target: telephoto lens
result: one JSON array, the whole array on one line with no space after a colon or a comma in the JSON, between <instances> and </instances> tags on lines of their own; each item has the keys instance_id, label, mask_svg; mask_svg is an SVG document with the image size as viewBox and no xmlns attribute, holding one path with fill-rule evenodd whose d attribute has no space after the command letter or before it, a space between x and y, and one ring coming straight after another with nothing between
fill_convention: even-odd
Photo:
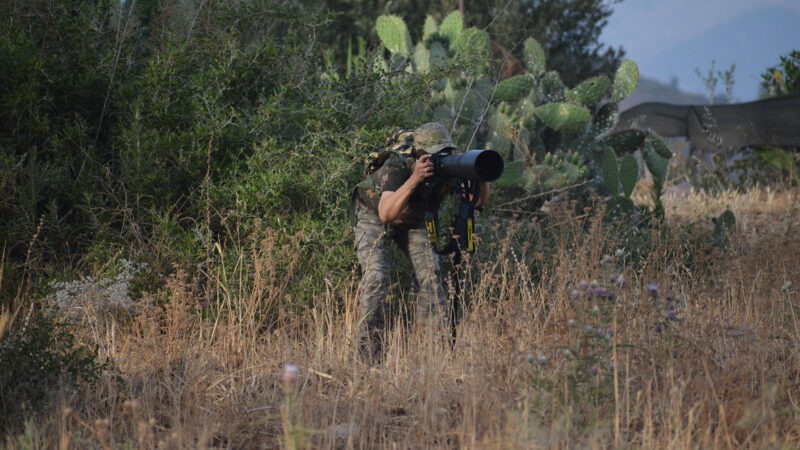
<instances>
[{"instance_id":1,"label":"telephoto lens","mask_svg":"<svg viewBox=\"0 0 800 450\"><path fill-rule=\"evenodd\" d=\"M490 182L499 178L502 174L504 170L504 163L500 154L492 150L470 150L462 154L453 154L442 152L432 155L431 158L434 164L434 173L439 178L452 178L467 179L484 182Z\"/></svg>"}]
</instances>

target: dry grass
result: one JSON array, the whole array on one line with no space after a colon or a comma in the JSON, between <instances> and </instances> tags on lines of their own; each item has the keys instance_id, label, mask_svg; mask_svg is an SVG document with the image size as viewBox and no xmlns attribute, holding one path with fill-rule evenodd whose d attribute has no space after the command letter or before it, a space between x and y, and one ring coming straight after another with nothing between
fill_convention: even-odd
<instances>
[{"instance_id":1,"label":"dry grass","mask_svg":"<svg viewBox=\"0 0 800 450\"><path fill-rule=\"evenodd\" d=\"M290 312L281 307L296 261L276 260L270 241L252 249L235 274L255 268L256 280L214 278L213 285L222 301L211 314L200 315L205 295L190 287L196 285L179 274L169 281L167 303L145 299L140 313L126 322L110 322L85 338L96 342L118 370L100 383L63 400L66 409L39 425L46 446L66 448L541 448L800 448L800 300L788 282L798 284L800 202L797 192L758 192L711 197L695 194L665 197L669 222L703 225L728 207L738 218L728 255L686 245L696 236L677 231L665 232L638 270L625 269L626 287L613 285L625 253L604 257L610 248L624 248L596 224L583 229L580 221L566 213L560 218L555 255L539 255L553 263L536 281L508 238L487 249L502 257L474 265L472 303L461 325L454 349L429 330L393 328L385 362L372 367L359 361L351 341L356 324L356 278L343 285L328 284L327 293L303 312ZM616 294L613 300L576 292L581 280L595 280ZM650 282L659 285L659 298L650 299L645 288ZM297 378L283 369L287 363L298 366Z\"/></svg>"}]
</instances>

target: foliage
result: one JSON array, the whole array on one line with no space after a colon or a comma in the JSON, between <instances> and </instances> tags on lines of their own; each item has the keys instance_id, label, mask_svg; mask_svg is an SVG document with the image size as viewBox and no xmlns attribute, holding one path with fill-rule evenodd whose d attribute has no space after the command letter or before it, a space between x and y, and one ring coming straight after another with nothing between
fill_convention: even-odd
<instances>
[{"instance_id":1,"label":"foliage","mask_svg":"<svg viewBox=\"0 0 800 450\"><path fill-rule=\"evenodd\" d=\"M708 98L711 104L728 104L733 103L733 92L734 80L735 64L731 64L729 68L723 71L716 68L716 61L712 60L711 65L705 77L698 68L695 68L695 74L704 84ZM717 86L721 80L724 85L724 93L717 94Z\"/></svg>"},{"instance_id":2,"label":"foliage","mask_svg":"<svg viewBox=\"0 0 800 450\"><path fill-rule=\"evenodd\" d=\"M457 142L466 148L485 147L498 151L506 158L509 171L497 182L509 195L504 199L515 202L517 208L535 208L538 203L518 203L519 191L515 185L539 200L545 193L585 186L580 192L594 186L610 196L609 203L618 214L630 215L636 209L629 198L640 175L639 163L630 154L641 150L645 165L653 176L654 214L663 215L660 199L671 152L658 136L631 130L610 133L616 122L617 104L634 91L639 79L638 66L629 60L618 67L613 80L605 76L597 76L579 83L571 89L565 86L558 71L548 71L542 46L530 37L525 44L526 65L533 71L493 84L494 77L488 54L486 33L474 28L459 28L463 22L458 11L449 14L439 26L431 16L426 22L426 41L417 43L414 58L392 48L397 48L394 29L402 29L404 36L400 41L411 39L406 27L397 25L399 17L381 17L378 23L378 34L386 37L384 44L390 55L389 61L382 61L382 67L392 66L394 77L404 79L419 72L428 73L433 49L444 57L442 78L432 92L428 107L433 119L450 127ZM469 46L449 43L471 42Z\"/></svg>"},{"instance_id":3,"label":"foliage","mask_svg":"<svg viewBox=\"0 0 800 450\"><path fill-rule=\"evenodd\" d=\"M603 74L611 76L621 62L625 52L621 49L606 48L599 40L603 28L612 12L612 2L597 0L544 0L535 2L525 1L483 3L479 5L468 2L466 11L467 21L479 28L486 29L493 39L521 59L525 59L523 43L529 38L540 42L549 67L560 74L565 84L576 85L583 80ZM487 15L484 8L488 8L491 14Z\"/></svg>"},{"instance_id":4,"label":"foliage","mask_svg":"<svg viewBox=\"0 0 800 450\"><path fill-rule=\"evenodd\" d=\"M72 388L81 383L90 383L97 379L107 367L98 360L97 352L78 343L70 331L68 325L53 314L34 307L25 318L19 317L0 338L0 430L7 430L21 425L26 415L31 412L40 412L53 406L53 395L63 388Z\"/></svg>"},{"instance_id":5,"label":"foliage","mask_svg":"<svg viewBox=\"0 0 800 450\"><path fill-rule=\"evenodd\" d=\"M761 76L762 79L761 86L766 95L770 97L781 95L800 94L800 51L794 49L788 54L780 57L780 63L776 66L767 68Z\"/></svg>"},{"instance_id":6,"label":"foliage","mask_svg":"<svg viewBox=\"0 0 800 450\"><path fill-rule=\"evenodd\" d=\"M517 58L524 59L524 42L529 36L542 43L542 53L550 62L550 66L561 74L567 84L573 85L581 80L602 74L610 75L620 63L624 54L622 49L605 48L599 39L602 30L612 12L611 5L601 0L550 0L534 2L519 0L511 1L492 1L484 2L464 2L458 29L468 25L486 31L493 44L493 50L506 49ZM351 46L361 38L377 44L379 36L373 23L380 15L395 16L404 20L411 34L412 41L427 41L429 36L426 26L431 20L444 21L457 5L452 2L425 2L418 0L384 1L324 0L326 1L305 1L309 8L325 7L336 13L321 32L321 39L332 44L339 65L344 65Z\"/></svg>"},{"instance_id":7,"label":"foliage","mask_svg":"<svg viewBox=\"0 0 800 450\"><path fill-rule=\"evenodd\" d=\"M309 38L307 27L325 24L329 16L300 14L299 6L277 1L199 4L187 10L179 5L165 5L154 14L152 2L120 3L84 1L72 5L11 2L0 25L0 73L11 82L0 87L0 148L0 184L9 195L0 200L0 228L8 264L3 295L7 303L16 293L28 266L45 270L29 271L33 288L43 289L59 267L101 275L108 263L120 256L149 265L156 281L177 267L200 269L199 261L208 261L215 242L222 246L265 225L292 234L301 231L326 263L307 262L302 278L349 272L347 200L360 172L354 161L396 124L410 124L424 81L388 86L371 69L365 48L348 78L332 77L321 69L322 43ZM62 41L47 39L50 32Z\"/></svg>"}]
</instances>

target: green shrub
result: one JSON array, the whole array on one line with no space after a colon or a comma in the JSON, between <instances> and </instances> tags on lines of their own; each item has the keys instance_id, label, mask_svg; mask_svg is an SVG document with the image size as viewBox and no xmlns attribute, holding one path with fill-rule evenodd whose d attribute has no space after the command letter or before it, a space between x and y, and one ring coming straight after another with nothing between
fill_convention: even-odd
<instances>
[{"instance_id":1,"label":"green shrub","mask_svg":"<svg viewBox=\"0 0 800 450\"><path fill-rule=\"evenodd\" d=\"M5 431L21 425L27 417L53 406L52 400L60 390L73 388L82 383L93 383L107 367L98 360L97 352L78 343L66 324L50 313L35 307L27 316L19 315L16 320L0 339L0 431Z\"/></svg>"}]
</instances>

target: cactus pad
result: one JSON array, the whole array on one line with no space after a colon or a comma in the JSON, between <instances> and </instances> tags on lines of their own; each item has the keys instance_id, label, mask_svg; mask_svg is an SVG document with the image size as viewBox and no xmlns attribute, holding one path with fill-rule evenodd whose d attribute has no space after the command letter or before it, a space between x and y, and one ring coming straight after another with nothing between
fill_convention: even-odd
<instances>
[{"instance_id":1,"label":"cactus pad","mask_svg":"<svg viewBox=\"0 0 800 450\"><path fill-rule=\"evenodd\" d=\"M619 161L614 151L610 148L605 148L602 163L602 170L604 185L609 194L616 197L620 192L619 187Z\"/></svg>"},{"instance_id":2,"label":"cactus pad","mask_svg":"<svg viewBox=\"0 0 800 450\"><path fill-rule=\"evenodd\" d=\"M670 149L659 136L651 132L648 134L647 138L653 149L657 154L663 158L670 159L673 155Z\"/></svg>"},{"instance_id":3,"label":"cactus pad","mask_svg":"<svg viewBox=\"0 0 800 450\"><path fill-rule=\"evenodd\" d=\"M502 175L493 183L499 187L504 187L519 186L522 182L525 169L524 161L517 160L506 164Z\"/></svg>"},{"instance_id":4,"label":"cactus pad","mask_svg":"<svg viewBox=\"0 0 800 450\"><path fill-rule=\"evenodd\" d=\"M554 71L549 71L543 75L541 82L541 91L544 97L543 100L551 102L564 100L564 85L558 72Z\"/></svg>"},{"instance_id":5,"label":"cactus pad","mask_svg":"<svg viewBox=\"0 0 800 450\"><path fill-rule=\"evenodd\" d=\"M557 131L577 131L584 127L589 121L591 117L590 112L585 108L581 106L568 103L549 103L540 106L535 109L536 115L548 126Z\"/></svg>"},{"instance_id":6,"label":"cactus pad","mask_svg":"<svg viewBox=\"0 0 800 450\"><path fill-rule=\"evenodd\" d=\"M384 15L377 18L376 27L380 39L384 46L393 53L405 56L410 56L413 45L406 25L403 19L397 16L390 16Z\"/></svg>"},{"instance_id":7,"label":"cactus pad","mask_svg":"<svg viewBox=\"0 0 800 450\"><path fill-rule=\"evenodd\" d=\"M626 129L611 134L602 139L598 144L601 147L611 147L619 154L626 154L631 153L641 148L645 141L647 134L642 131L634 129Z\"/></svg>"},{"instance_id":8,"label":"cactus pad","mask_svg":"<svg viewBox=\"0 0 800 450\"><path fill-rule=\"evenodd\" d=\"M639 81L639 72L637 64L631 60L627 60L621 64L616 73L613 86L612 102L617 103L631 95L637 86Z\"/></svg>"},{"instance_id":9,"label":"cactus pad","mask_svg":"<svg viewBox=\"0 0 800 450\"><path fill-rule=\"evenodd\" d=\"M626 197L630 197L634 189L639 176L639 167L636 158L631 155L626 155L620 163L619 178L623 193Z\"/></svg>"},{"instance_id":10,"label":"cactus pad","mask_svg":"<svg viewBox=\"0 0 800 450\"><path fill-rule=\"evenodd\" d=\"M423 28L423 33L422 40L424 41L428 39L432 35L438 32L438 25L436 19L430 15L427 15Z\"/></svg>"},{"instance_id":11,"label":"cactus pad","mask_svg":"<svg viewBox=\"0 0 800 450\"><path fill-rule=\"evenodd\" d=\"M505 80L497 85L494 94L493 99L496 101L502 101L513 102L522 99L526 97L535 84L533 79L527 75L518 75Z\"/></svg>"},{"instance_id":12,"label":"cactus pad","mask_svg":"<svg viewBox=\"0 0 800 450\"><path fill-rule=\"evenodd\" d=\"M456 40L463 30L463 17L459 11L454 11L447 15L439 26L439 34L440 34L448 38L451 45Z\"/></svg>"},{"instance_id":13,"label":"cactus pad","mask_svg":"<svg viewBox=\"0 0 800 450\"><path fill-rule=\"evenodd\" d=\"M534 38L528 38L524 44L524 60L530 74L535 77L538 77L544 74L546 70L546 58L545 53L541 45Z\"/></svg>"},{"instance_id":14,"label":"cactus pad","mask_svg":"<svg viewBox=\"0 0 800 450\"><path fill-rule=\"evenodd\" d=\"M424 74L429 72L431 68L431 56L430 52L427 48L423 43L418 43L414 50L413 57L413 61L416 72Z\"/></svg>"},{"instance_id":15,"label":"cactus pad","mask_svg":"<svg viewBox=\"0 0 800 450\"><path fill-rule=\"evenodd\" d=\"M669 160L660 156L653 147L652 141L648 140L642 149L642 155L648 170L649 170L653 177L654 182L658 187L663 186L666 178Z\"/></svg>"},{"instance_id":16,"label":"cactus pad","mask_svg":"<svg viewBox=\"0 0 800 450\"><path fill-rule=\"evenodd\" d=\"M451 50L457 55L460 62L465 63L475 69L477 73L480 73L480 67L488 63L490 55L490 37L485 31L471 27L461 32L455 39L451 41Z\"/></svg>"},{"instance_id":17,"label":"cactus pad","mask_svg":"<svg viewBox=\"0 0 800 450\"><path fill-rule=\"evenodd\" d=\"M605 76L600 75L584 81L577 86L566 93L568 99L585 106L594 106L608 94L611 86L611 81Z\"/></svg>"}]
</instances>

